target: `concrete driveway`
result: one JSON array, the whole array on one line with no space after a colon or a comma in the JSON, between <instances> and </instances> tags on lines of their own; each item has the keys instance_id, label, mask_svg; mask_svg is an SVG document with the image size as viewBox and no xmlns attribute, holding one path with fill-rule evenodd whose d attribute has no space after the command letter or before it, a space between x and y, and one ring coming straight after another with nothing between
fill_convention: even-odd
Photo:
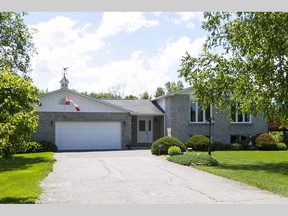
<instances>
[{"instance_id":1,"label":"concrete driveway","mask_svg":"<svg viewBox=\"0 0 288 216\"><path fill-rule=\"evenodd\" d=\"M128 151L71 152L61 153L55 153L55 159L57 160L54 165L53 170L45 180L41 184L44 190L37 203L44 204L48 203L61 204L67 203L68 204L219 204L226 203L237 204L241 203L260 204L288 204L288 199L273 194L253 187L210 174L188 167L179 165L158 157L151 155L150 150L132 150Z\"/></svg>"}]
</instances>

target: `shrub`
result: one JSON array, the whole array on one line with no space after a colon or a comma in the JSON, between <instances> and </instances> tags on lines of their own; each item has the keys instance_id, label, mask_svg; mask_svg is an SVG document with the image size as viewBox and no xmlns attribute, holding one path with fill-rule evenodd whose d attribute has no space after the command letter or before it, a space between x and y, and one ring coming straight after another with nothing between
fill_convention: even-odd
<instances>
[{"instance_id":1,"label":"shrub","mask_svg":"<svg viewBox=\"0 0 288 216\"><path fill-rule=\"evenodd\" d=\"M29 153L42 152L42 148L41 144L35 141L31 141L23 143L23 145L22 145L17 153Z\"/></svg>"},{"instance_id":2,"label":"shrub","mask_svg":"<svg viewBox=\"0 0 288 216\"><path fill-rule=\"evenodd\" d=\"M275 140L272 136L267 133L262 133L264 134L260 134L256 139L256 148L260 150L276 150L277 148L277 144Z\"/></svg>"},{"instance_id":3,"label":"shrub","mask_svg":"<svg viewBox=\"0 0 288 216\"><path fill-rule=\"evenodd\" d=\"M45 152L56 152L58 149L56 145L49 141L44 140L39 142L33 141L25 142L20 148L17 152L18 153L28 153Z\"/></svg>"},{"instance_id":4,"label":"shrub","mask_svg":"<svg viewBox=\"0 0 288 216\"><path fill-rule=\"evenodd\" d=\"M243 150L244 149L242 144L238 143L232 143L231 146L231 150Z\"/></svg>"},{"instance_id":5,"label":"shrub","mask_svg":"<svg viewBox=\"0 0 288 216\"><path fill-rule=\"evenodd\" d=\"M193 150L198 151L206 151L208 150L209 140L208 138L203 135L197 135L199 134L195 135L194 135L189 138L186 143L186 147L189 148L187 147L192 147Z\"/></svg>"},{"instance_id":6,"label":"shrub","mask_svg":"<svg viewBox=\"0 0 288 216\"><path fill-rule=\"evenodd\" d=\"M182 152L186 150L186 148L184 144L181 141L174 137L166 136L165 136L153 142L151 148L151 153L155 155L158 155L160 152L160 155L164 154L168 154L168 151L169 147L174 146L178 146L181 150ZM160 144L162 145L159 150L158 144L159 145Z\"/></svg>"},{"instance_id":7,"label":"shrub","mask_svg":"<svg viewBox=\"0 0 288 216\"><path fill-rule=\"evenodd\" d=\"M216 166L218 165L218 161L210 156L208 155L194 154L196 153L190 154L187 153L183 155L177 155L169 157L168 160L182 165L191 166L195 165L212 166Z\"/></svg>"},{"instance_id":8,"label":"shrub","mask_svg":"<svg viewBox=\"0 0 288 216\"><path fill-rule=\"evenodd\" d=\"M46 152L56 152L58 149L58 147L54 144L51 142L47 140L41 140L43 141L39 141L39 142L42 146L43 151Z\"/></svg>"},{"instance_id":9,"label":"shrub","mask_svg":"<svg viewBox=\"0 0 288 216\"><path fill-rule=\"evenodd\" d=\"M212 149L213 150L230 150L231 149L231 145L229 144L227 144L219 142L213 142Z\"/></svg>"},{"instance_id":10,"label":"shrub","mask_svg":"<svg viewBox=\"0 0 288 216\"><path fill-rule=\"evenodd\" d=\"M287 147L285 143L277 143L277 149L280 150L287 150Z\"/></svg>"},{"instance_id":11,"label":"shrub","mask_svg":"<svg viewBox=\"0 0 288 216\"><path fill-rule=\"evenodd\" d=\"M249 140L238 140L240 139L235 140L232 144L239 144L234 146L237 148L239 149L234 149L235 150L244 150L248 149L248 146ZM233 146L230 147L232 147L232 151L233 150ZM239 147L236 147L237 146Z\"/></svg>"},{"instance_id":12,"label":"shrub","mask_svg":"<svg viewBox=\"0 0 288 216\"><path fill-rule=\"evenodd\" d=\"M181 154L181 149L177 146L171 146L170 148L169 146L168 153L171 157L172 156Z\"/></svg>"}]
</instances>

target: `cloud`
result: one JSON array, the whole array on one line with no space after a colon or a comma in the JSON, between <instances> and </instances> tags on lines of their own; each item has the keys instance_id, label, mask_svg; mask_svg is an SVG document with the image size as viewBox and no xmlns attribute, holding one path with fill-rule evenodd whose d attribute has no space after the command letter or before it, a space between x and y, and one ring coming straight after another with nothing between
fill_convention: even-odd
<instances>
[{"instance_id":1,"label":"cloud","mask_svg":"<svg viewBox=\"0 0 288 216\"><path fill-rule=\"evenodd\" d=\"M202 21L204 20L203 13L201 12L180 12L176 13L176 19L175 17L171 18L171 21L175 24L185 24L187 28L193 28L195 26L195 22Z\"/></svg>"},{"instance_id":2,"label":"cloud","mask_svg":"<svg viewBox=\"0 0 288 216\"><path fill-rule=\"evenodd\" d=\"M141 28L148 28L150 27L159 25L159 22L156 20L147 20L141 12L108 12L104 13L102 21L100 26L97 31L97 35L98 34L100 38L104 38L108 37L113 36L120 32L132 33L140 29Z\"/></svg>"},{"instance_id":3,"label":"cloud","mask_svg":"<svg viewBox=\"0 0 288 216\"><path fill-rule=\"evenodd\" d=\"M33 57L32 62L33 70L32 77L36 86L41 89L50 91L59 89L60 85L59 81L62 75L63 67L69 67L67 76L70 82L69 87L81 92L85 91L90 92L107 92L113 87L119 87L125 90L125 95L132 94L137 96L147 90L150 94L154 94L157 87L164 86L165 82L173 80L177 74L177 70L179 66L181 57L188 51L192 56L196 55L200 52L206 37L202 37L194 40L184 36L175 39L177 40L163 42L155 47L146 50L146 44L139 44L136 49L129 47L128 53L128 57L122 56L122 50L116 50L115 45L110 39L117 36L121 33L131 34L142 29L152 28L160 24L156 19L148 19L144 13L132 12L121 13L121 12L114 13L104 13L101 21L98 26L92 23L82 23L78 20L62 16L56 17L46 22L41 22L31 27L38 29L38 33L33 38L39 54ZM114 55L118 56L116 61L109 53L110 48ZM99 56L103 56L108 59L102 63ZM159 13L159 18L163 15Z\"/></svg>"}]
</instances>

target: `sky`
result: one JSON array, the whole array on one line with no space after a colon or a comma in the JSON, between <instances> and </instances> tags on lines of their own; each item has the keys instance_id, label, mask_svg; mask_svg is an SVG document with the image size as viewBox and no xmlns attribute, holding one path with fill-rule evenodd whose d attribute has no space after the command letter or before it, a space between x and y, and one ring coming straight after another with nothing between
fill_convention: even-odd
<instances>
[{"instance_id":1,"label":"sky","mask_svg":"<svg viewBox=\"0 0 288 216\"><path fill-rule=\"evenodd\" d=\"M154 95L157 87L164 87L165 82L181 80L186 88L190 85L178 77L181 60L186 51L191 55L196 57L201 51L207 36L206 32L200 28L204 17L202 12L117 12L30 12L24 18L24 23L38 31L33 34L33 40L38 54L33 55L31 76L34 84L41 90L53 91L60 88L59 82L63 75L63 68L68 66L67 77L69 81L69 88L81 92L108 92L114 89L120 90L124 96L132 94L138 96L147 90L150 95Z\"/></svg>"}]
</instances>

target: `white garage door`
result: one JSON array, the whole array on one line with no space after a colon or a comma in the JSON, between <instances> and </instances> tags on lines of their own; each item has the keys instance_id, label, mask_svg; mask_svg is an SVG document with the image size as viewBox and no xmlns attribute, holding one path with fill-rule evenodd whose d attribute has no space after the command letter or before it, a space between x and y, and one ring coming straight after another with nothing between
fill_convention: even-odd
<instances>
[{"instance_id":1,"label":"white garage door","mask_svg":"<svg viewBox=\"0 0 288 216\"><path fill-rule=\"evenodd\" d=\"M55 127L56 144L59 150L92 150L117 149L121 149L121 126L120 122L56 122Z\"/></svg>"}]
</instances>

